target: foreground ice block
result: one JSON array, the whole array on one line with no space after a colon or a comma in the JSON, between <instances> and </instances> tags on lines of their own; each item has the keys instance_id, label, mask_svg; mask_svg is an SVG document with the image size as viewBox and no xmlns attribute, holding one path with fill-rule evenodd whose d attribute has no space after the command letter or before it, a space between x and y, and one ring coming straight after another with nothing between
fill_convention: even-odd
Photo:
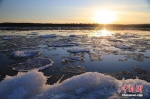
<instances>
[{"instance_id":1,"label":"foreground ice block","mask_svg":"<svg viewBox=\"0 0 150 99\"><path fill-rule=\"evenodd\" d=\"M8 76L0 83L0 95L2 99L129 99L133 98L138 99L150 99L150 83L143 80L137 79L118 80L110 76L106 75L96 72L87 72L83 74L75 76L72 77L65 80L61 83L56 83L52 85L46 85L46 81L47 81L46 77L44 76L42 72L39 72L36 70L32 71L30 71L26 73L18 73L17 76L12 77ZM139 98L140 97L122 97L123 92L122 87L124 87L124 85L140 85L140 83L143 87L143 97Z\"/></svg>"}]
</instances>

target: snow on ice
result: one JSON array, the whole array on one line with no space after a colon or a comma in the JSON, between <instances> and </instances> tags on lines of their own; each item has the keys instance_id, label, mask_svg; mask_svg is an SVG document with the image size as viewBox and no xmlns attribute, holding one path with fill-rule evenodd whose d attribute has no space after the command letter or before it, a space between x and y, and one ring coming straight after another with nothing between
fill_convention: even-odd
<instances>
[{"instance_id":1,"label":"snow on ice","mask_svg":"<svg viewBox=\"0 0 150 99\"><path fill-rule=\"evenodd\" d=\"M105 99L120 98L123 92L121 89L124 85L125 84L142 84L143 86L143 92L144 96L143 99L150 99L150 83L147 82L143 80L136 79L118 80L110 76L106 75L96 72L87 72L83 74L75 76L71 78L67 79L61 83L56 83L52 85L46 85L46 78L42 73L37 71L38 70L34 70L26 73L18 73L18 75L13 77L7 76L6 77L0 84L0 97L2 97L2 99L82 99L93 99L100 98ZM130 96L129 99L131 98Z\"/></svg>"}]
</instances>

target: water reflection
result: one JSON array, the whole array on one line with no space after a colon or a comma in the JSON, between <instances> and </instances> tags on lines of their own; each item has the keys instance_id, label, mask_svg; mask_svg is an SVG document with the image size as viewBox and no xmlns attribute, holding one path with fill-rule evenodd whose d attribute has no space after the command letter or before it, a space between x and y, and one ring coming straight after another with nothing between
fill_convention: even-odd
<instances>
[{"instance_id":1,"label":"water reflection","mask_svg":"<svg viewBox=\"0 0 150 99\"><path fill-rule=\"evenodd\" d=\"M94 36L98 37L101 36L112 36L112 33L109 31L105 29L101 30L99 30L94 33Z\"/></svg>"}]
</instances>

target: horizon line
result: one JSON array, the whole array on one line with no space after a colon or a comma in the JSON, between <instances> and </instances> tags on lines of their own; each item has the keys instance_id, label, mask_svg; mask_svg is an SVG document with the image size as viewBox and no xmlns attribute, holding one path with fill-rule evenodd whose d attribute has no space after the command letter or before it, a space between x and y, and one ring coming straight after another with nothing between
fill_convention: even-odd
<instances>
[{"instance_id":1,"label":"horizon line","mask_svg":"<svg viewBox=\"0 0 150 99\"><path fill-rule=\"evenodd\" d=\"M150 23L130 23L126 24L120 23L111 23L107 24L97 23L41 23L35 22L37 23L33 22L0 22L0 24L14 24L12 23L17 24L95 24L99 25L97 24L102 25L145 25L143 24L148 25L150 24Z\"/></svg>"}]
</instances>

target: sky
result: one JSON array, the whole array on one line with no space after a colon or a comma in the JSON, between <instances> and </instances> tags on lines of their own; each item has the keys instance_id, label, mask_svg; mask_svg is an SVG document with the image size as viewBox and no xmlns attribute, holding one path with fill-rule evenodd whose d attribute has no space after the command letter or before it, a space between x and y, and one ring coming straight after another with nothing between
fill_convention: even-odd
<instances>
[{"instance_id":1,"label":"sky","mask_svg":"<svg viewBox=\"0 0 150 99\"><path fill-rule=\"evenodd\" d=\"M16 22L43 23L101 23L99 19L105 20L109 20L113 17L115 17L115 19L109 23L116 24L143 24L150 23L150 0L0 0L0 23L5 22ZM109 13L108 16L110 17L105 17L104 19L100 17L102 10L109 10L109 11L114 13L112 17Z\"/></svg>"}]
</instances>

